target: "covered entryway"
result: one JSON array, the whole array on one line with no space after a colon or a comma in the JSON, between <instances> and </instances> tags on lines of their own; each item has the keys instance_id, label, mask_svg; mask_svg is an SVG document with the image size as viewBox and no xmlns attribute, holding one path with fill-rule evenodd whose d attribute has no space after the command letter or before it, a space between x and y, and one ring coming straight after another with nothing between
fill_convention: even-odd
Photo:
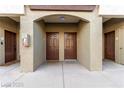
<instances>
[{"instance_id":1,"label":"covered entryway","mask_svg":"<svg viewBox=\"0 0 124 93\"><path fill-rule=\"evenodd\" d=\"M62 14L55 14L57 15L53 15L45 16L39 19L35 20L33 26L34 24L34 30L35 34L34 40L37 40L35 41L34 42L35 46L34 51L36 50L38 51L33 53L35 53L34 56L36 55L38 56L34 59L38 61L38 60L40 57L39 64L42 60L43 64L45 62L49 64L52 62L53 64L56 62L68 62L73 61L78 63L79 62L83 63L84 61L82 60L86 60L86 56L89 51L89 45L88 47L89 37L89 21L87 20L85 20L75 16ZM87 50L87 53L85 53L85 50ZM88 56L87 57L88 59Z\"/></svg>"},{"instance_id":2,"label":"covered entryway","mask_svg":"<svg viewBox=\"0 0 124 93\"><path fill-rule=\"evenodd\" d=\"M90 42L91 38L90 39L90 34L92 31L90 33L90 24L89 20L84 19L80 17L67 14L52 14L54 15L49 15L41 17L33 21L33 25L34 31L33 30L34 36L34 44L33 53L35 62L34 64L35 66L33 67L37 67L40 64L45 62L49 64L52 62L53 64L56 62L68 62L73 61L82 64L88 68L89 68L90 60L90 52L94 50L93 49L91 50ZM96 61L95 61L93 62L98 62Z\"/></svg>"},{"instance_id":3,"label":"covered entryway","mask_svg":"<svg viewBox=\"0 0 124 93\"><path fill-rule=\"evenodd\" d=\"M11 64L19 62L20 58L19 42L19 32L20 34L19 29L19 23L20 19L18 15L18 17L16 16L17 17L12 18L14 17L0 17L0 66L2 66L11 65Z\"/></svg>"},{"instance_id":4,"label":"covered entryway","mask_svg":"<svg viewBox=\"0 0 124 93\"><path fill-rule=\"evenodd\" d=\"M104 54L103 59L106 60L111 60L109 61L114 62L120 64L124 64L124 40L123 42L124 38L124 18L109 18L108 20L103 23L103 31L104 35L103 38L104 36L103 41L104 41L103 46L104 44L103 48L104 52L103 52Z\"/></svg>"},{"instance_id":5,"label":"covered entryway","mask_svg":"<svg viewBox=\"0 0 124 93\"><path fill-rule=\"evenodd\" d=\"M25 7L26 9L26 14L23 16L21 16L21 35L20 39L21 67L22 71L27 72L36 70L39 66L45 62L48 63L49 60L57 60L61 62L68 60L70 61L70 59L80 63L82 65L90 70L102 70L102 19L99 15L98 17L98 12L96 7L91 8L87 8L92 10L88 11L87 12L82 10L82 11L73 10L69 11L60 11L62 10L55 11L51 10L45 11L41 10L42 6L38 5L40 6L29 7ZM27 33L30 37L30 45L29 47L25 47L22 45L23 41L22 40ZM57 38L50 35L50 37L47 36L47 33L58 33L58 34ZM88 6L86 7L90 7L92 6ZM69 7L71 6L66 6ZM84 10L86 9L85 7ZM53 39L48 39L51 38ZM97 50L99 49L100 51ZM50 52L53 51L55 52Z\"/></svg>"}]
</instances>

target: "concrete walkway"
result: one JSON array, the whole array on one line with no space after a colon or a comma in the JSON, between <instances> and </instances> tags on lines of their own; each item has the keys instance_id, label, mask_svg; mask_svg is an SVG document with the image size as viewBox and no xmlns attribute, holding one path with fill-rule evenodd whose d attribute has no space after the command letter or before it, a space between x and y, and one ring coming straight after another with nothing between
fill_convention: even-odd
<instances>
[{"instance_id":1,"label":"concrete walkway","mask_svg":"<svg viewBox=\"0 0 124 93\"><path fill-rule=\"evenodd\" d=\"M31 73L21 73L19 68L19 64L14 64L10 66L4 67L0 67L0 83L1 83L0 87L35 87L58 88L63 88L63 87L67 88L71 88L90 87L124 87L124 66L122 65L117 64L113 62L106 60L103 64L103 71L95 71L91 72L89 71L77 62L64 62L44 64L39 67L35 72Z\"/></svg>"}]
</instances>

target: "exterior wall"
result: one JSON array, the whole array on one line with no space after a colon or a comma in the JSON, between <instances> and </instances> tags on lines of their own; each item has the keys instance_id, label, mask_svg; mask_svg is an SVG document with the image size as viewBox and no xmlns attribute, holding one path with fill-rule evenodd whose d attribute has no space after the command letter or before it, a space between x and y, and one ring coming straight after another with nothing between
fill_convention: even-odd
<instances>
[{"instance_id":1,"label":"exterior wall","mask_svg":"<svg viewBox=\"0 0 124 93\"><path fill-rule=\"evenodd\" d=\"M37 21L39 22L34 22L34 66L33 64L35 70L40 64L42 64L44 61L45 63L46 57L45 51L46 53L45 46L45 33L44 29L45 31L45 26L43 22L44 21Z\"/></svg>"},{"instance_id":2,"label":"exterior wall","mask_svg":"<svg viewBox=\"0 0 124 93\"><path fill-rule=\"evenodd\" d=\"M23 16L21 16L21 22L20 20L21 28L21 35L20 39L21 41L25 33L30 35L31 37L31 44L29 48L26 48L21 45L20 44L21 61L21 65L22 71L26 72L33 71L34 71L35 67L34 69L33 64L35 63L34 59L36 55L34 55L35 46L34 43L34 35L35 31L33 31L33 22L36 20L40 20L45 16L59 14L66 15L70 15L78 17L85 21L89 21L90 25L90 38L89 42L90 48L87 50L91 52L90 53L86 55L89 57L90 61L87 67L88 67L89 70L101 70L102 68L102 18L98 16L98 8L97 8L92 12L84 12L62 11L31 11L27 5L26 8L26 14ZM86 60L86 62L89 61L89 60ZM22 41L19 42L22 43ZM99 52L98 50L99 48Z\"/></svg>"},{"instance_id":3,"label":"exterior wall","mask_svg":"<svg viewBox=\"0 0 124 93\"><path fill-rule=\"evenodd\" d=\"M46 24L45 29L46 32L59 32L59 61L64 61L64 32L77 32L78 30L78 24L71 24L68 23L64 24Z\"/></svg>"},{"instance_id":4,"label":"exterior wall","mask_svg":"<svg viewBox=\"0 0 124 93\"><path fill-rule=\"evenodd\" d=\"M104 33L109 33L107 32L115 31L115 61L116 63L120 63L119 59L120 60L119 56L120 58L120 54L119 51L120 53L120 48L119 44L120 40L122 40L119 36L119 34L121 34L119 31L122 27L124 30L123 26L124 28L124 22L119 22L115 23L116 22L112 23L109 25L104 26L103 31L103 60L104 58Z\"/></svg>"},{"instance_id":5,"label":"exterior wall","mask_svg":"<svg viewBox=\"0 0 124 93\"><path fill-rule=\"evenodd\" d=\"M77 56L80 63L84 65L86 68L90 68L90 59L91 61L90 56L90 23L85 23L87 22L80 21L79 25L78 38L77 40L78 44L77 48L78 54Z\"/></svg>"},{"instance_id":6,"label":"exterior wall","mask_svg":"<svg viewBox=\"0 0 124 93\"><path fill-rule=\"evenodd\" d=\"M17 23L9 18L7 17L1 17L0 20L0 40L4 42L5 42L5 39L4 34L5 30L6 30L16 33L17 37L17 60L19 60L19 53L20 55L19 50L19 27L18 23ZM1 45L0 46L0 65L6 64L5 63L5 44Z\"/></svg>"},{"instance_id":7,"label":"exterior wall","mask_svg":"<svg viewBox=\"0 0 124 93\"><path fill-rule=\"evenodd\" d=\"M78 40L79 44L78 42L78 58L80 63L81 63L90 70L92 71L93 70L102 70L102 60L101 62L102 58L102 42L101 44L102 40L102 21L100 17L100 19L98 18L93 19L97 21L90 22L92 23L88 23L81 21L80 22L79 27ZM100 48L101 50L101 51L99 50Z\"/></svg>"}]
</instances>

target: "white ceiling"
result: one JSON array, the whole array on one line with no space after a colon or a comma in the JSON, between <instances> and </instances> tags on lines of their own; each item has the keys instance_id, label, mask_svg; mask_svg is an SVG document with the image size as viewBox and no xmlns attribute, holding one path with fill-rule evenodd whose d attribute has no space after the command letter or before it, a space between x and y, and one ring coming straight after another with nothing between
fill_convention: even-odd
<instances>
[{"instance_id":1,"label":"white ceiling","mask_svg":"<svg viewBox=\"0 0 124 93\"><path fill-rule=\"evenodd\" d=\"M80 18L72 16L64 15L53 15L51 16L47 16L43 18L44 22L51 23L78 23L80 19ZM64 19L63 20L63 18L64 18Z\"/></svg>"}]
</instances>

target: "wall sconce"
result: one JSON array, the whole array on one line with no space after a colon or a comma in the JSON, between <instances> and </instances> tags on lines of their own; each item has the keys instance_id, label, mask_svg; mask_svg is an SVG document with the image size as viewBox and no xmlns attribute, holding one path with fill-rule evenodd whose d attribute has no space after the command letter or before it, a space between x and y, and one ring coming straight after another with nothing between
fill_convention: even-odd
<instances>
[{"instance_id":1,"label":"wall sconce","mask_svg":"<svg viewBox=\"0 0 124 93\"><path fill-rule=\"evenodd\" d=\"M23 42L22 40L23 44L24 47L29 47L30 45L30 35L26 34L23 38Z\"/></svg>"}]
</instances>

